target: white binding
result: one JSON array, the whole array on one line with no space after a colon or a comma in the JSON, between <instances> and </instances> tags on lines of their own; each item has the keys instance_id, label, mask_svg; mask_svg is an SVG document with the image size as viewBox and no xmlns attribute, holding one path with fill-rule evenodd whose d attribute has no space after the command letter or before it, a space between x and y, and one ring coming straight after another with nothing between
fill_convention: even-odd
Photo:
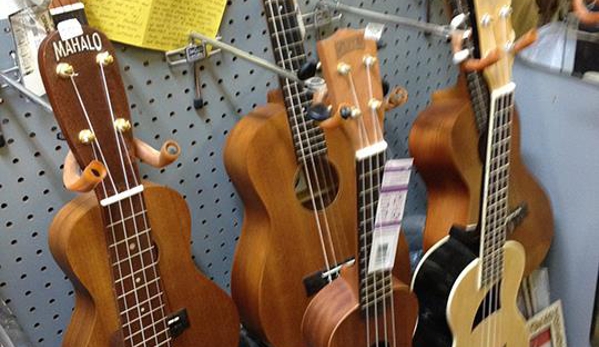
<instances>
[{"instance_id":1,"label":"white binding","mask_svg":"<svg viewBox=\"0 0 599 347\"><path fill-rule=\"evenodd\" d=\"M434 252L448 241L450 237L451 236L447 235L436 243L427 251L418 264L414 272L410 286L411 291L414 291L414 285L417 277L421 268L424 263Z\"/></svg>"}]
</instances>

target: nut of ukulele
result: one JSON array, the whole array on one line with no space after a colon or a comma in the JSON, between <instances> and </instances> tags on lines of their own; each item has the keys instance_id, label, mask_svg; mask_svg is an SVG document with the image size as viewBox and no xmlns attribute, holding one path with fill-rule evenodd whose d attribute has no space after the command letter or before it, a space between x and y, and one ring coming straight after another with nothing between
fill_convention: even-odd
<instances>
[{"instance_id":1,"label":"nut of ukulele","mask_svg":"<svg viewBox=\"0 0 599 347\"><path fill-rule=\"evenodd\" d=\"M93 190L106 176L107 172L103 164L96 160L90 162L80 175L79 170L79 166L74 156L70 150L65 159L63 175L63 181L67 190L84 193Z\"/></svg>"},{"instance_id":2,"label":"nut of ukulele","mask_svg":"<svg viewBox=\"0 0 599 347\"><path fill-rule=\"evenodd\" d=\"M162 168L169 165L177 159L181 152L180 146L173 140L169 140L164 143L159 151L158 151L146 143L136 138L134 140L135 154L140 160L156 168Z\"/></svg>"}]
</instances>

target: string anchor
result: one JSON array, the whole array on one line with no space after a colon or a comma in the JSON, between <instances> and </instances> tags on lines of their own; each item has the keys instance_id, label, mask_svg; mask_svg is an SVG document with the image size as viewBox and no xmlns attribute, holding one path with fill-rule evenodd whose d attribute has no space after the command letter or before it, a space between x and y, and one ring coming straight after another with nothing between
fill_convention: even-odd
<instances>
[{"instance_id":1,"label":"string anchor","mask_svg":"<svg viewBox=\"0 0 599 347\"><path fill-rule=\"evenodd\" d=\"M56 68L56 72L60 78L70 78L75 75L74 69L72 65L67 63L59 63Z\"/></svg>"},{"instance_id":2,"label":"string anchor","mask_svg":"<svg viewBox=\"0 0 599 347\"><path fill-rule=\"evenodd\" d=\"M91 143L96 139L95 135L92 131L88 129L83 129L85 130L81 130L78 135L78 141L79 139L80 143L85 144L87 145Z\"/></svg>"},{"instance_id":3,"label":"string anchor","mask_svg":"<svg viewBox=\"0 0 599 347\"><path fill-rule=\"evenodd\" d=\"M96 62L101 65L105 67L113 63L114 62L114 58L107 50L106 52L102 52L96 55Z\"/></svg>"},{"instance_id":4,"label":"string anchor","mask_svg":"<svg viewBox=\"0 0 599 347\"><path fill-rule=\"evenodd\" d=\"M114 122L114 126L116 130L122 133L124 133L130 130L131 128L131 124L129 120L122 118L117 118Z\"/></svg>"}]
</instances>

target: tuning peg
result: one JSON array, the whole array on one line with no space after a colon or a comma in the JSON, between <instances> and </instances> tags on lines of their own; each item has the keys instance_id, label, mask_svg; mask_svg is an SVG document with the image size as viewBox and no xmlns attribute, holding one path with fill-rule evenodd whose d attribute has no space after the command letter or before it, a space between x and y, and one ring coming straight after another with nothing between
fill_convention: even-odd
<instances>
[{"instance_id":1,"label":"tuning peg","mask_svg":"<svg viewBox=\"0 0 599 347\"><path fill-rule=\"evenodd\" d=\"M384 97L385 95L386 97L390 90L390 85L388 81L385 79L382 80L382 87Z\"/></svg>"},{"instance_id":2,"label":"tuning peg","mask_svg":"<svg viewBox=\"0 0 599 347\"><path fill-rule=\"evenodd\" d=\"M319 63L313 60L307 60L300 68L297 73L298 78L303 81L315 76L318 69Z\"/></svg>"},{"instance_id":3,"label":"tuning peg","mask_svg":"<svg viewBox=\"0 0 599 347\"><path fill-rule=\"evenodd\" d=\"M172 140L167 141L164 143L159 151L148 144L136 138L135 137L134 142L136 157L142 160L143 162L156 168L162 168L174 162L179 156L181 152L179 144Z\"/></svg>"},{"instance_id":4,"label":"tuning peg","mask_svg":"<svg viewBox=\"0 0 599 347\"><path fill-rule=\"evenodd\" d=\"M73 154L69 151L65 159L63 174L63 181L67 189L73 191L85 193L90 191L93 189L106 177L107 173L105 166L100 162L96 160L91 161L85 169L79 174L79 167Z\"/></svg>"},{"instance_id":5,"label":"tuning peg","mask_svg":"<svg viewBox=\"0 0 599 347\"><path fill-rule=\"evenodd\" d=\"M494 64L498 62L501 57L501 52L497 49L495 49L488 54L488 55L481 59L468 59L462 63L462 67L465 71L469 72L476 71L481 71Z\"/></svg>"},{"instance_id":6,"label":"tuning peg","mask_svg":"<svg viewBox=\"0 0 599 347\"><path fill-rule=\"evenodd\" d=\"M331 117L331 107L327 106L323 103L318 103L309 107L307 114L308 117L313 120L319 122L325 121Z\"/></svg>"},{"instance_id":7,"label":"tuning peg","mask_svg":"<svg viewBox=\"0 0 599 347\"><path fill-rule=\"evenodd\" d=\"M538 34L536 29L532 29L526 33L517 41L516 41L511 50L515 53L514 54L519 52L534 43L538 38Z\"/></svg>"},{"instance_id":8,"label":"tuning peg","mask_svg":"<svg viewBox=\"0 0 599 347\"><path fill-rule=\"evenodd\" d=\"M460 13L452 18L450 22L450 27L454 30L456 30L461 29L466 22L467 17L466 14L462 13Z\"/></svg>"}]
</instances>

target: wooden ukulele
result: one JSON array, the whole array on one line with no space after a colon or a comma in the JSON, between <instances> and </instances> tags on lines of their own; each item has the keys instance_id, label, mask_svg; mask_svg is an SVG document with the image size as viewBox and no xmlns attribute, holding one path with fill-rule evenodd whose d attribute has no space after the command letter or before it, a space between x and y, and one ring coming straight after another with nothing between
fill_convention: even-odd
<instances>
[{"instance_id":1,"label":"wooden ukulele","mask_svg":"<svg viewBox=\"0 0 599 347\"><path fill-rule=\"evenodd\" d=\"M244 325L252 334L277 347L305 347L301 332L301 323L304 311L313 295L336 276L339 266L352 258L358 248L353 233L356 228L355 172L353 155L347 137L339 130L323 130L305 115L312 102L311 94L300 83L287 79L280 79L281 93L269 93L268 103L242 118L229 135L224 150L225 167L244 204L244 220L240 239L235 254L231 283L231 291ZM307 62L297 6L293 0L265 0L264 7L276 62L281 67L297 73ZM407 243L401 239L396 270L398 278L408 282L410 277Z\"/></svg>"},{"instance_id":2,"label":"wooden ukulele","mask_svg":"<svg viewBox=\"0 0 599 347\"><path fill-rule=\"evenodd\" d=\"M318 43L318 51L328 89L328 100L334 111L333 118L322 123L323 127L340 127L351 140L357 174L357 225L359 248L356 265L344 267L340 276L316 295L307 308L303 319L302 330L309 347L338 347L365 346L369 347L390 346L411 346L411 339L417 315L417 300L406 283L392 275L391 271L369 271L369 262L373 241L374 223L383 171L386 161L387 144L383 137L383 116L387 106L383 99L379 69L376 54L376 42L365 39L363 30L342 29L331 37Z\"/></svg>"},{"instance_id":3,"label":"wooden ukulele","mask_svg":"<svg viewBox=\"0 0 599 347\"><path fill-rule=\"evenodd\" d=\"M49 241L52 254L74 285L76 294L75 310L63 341L65 347L212 346L237 347L239 333L239 319L232 300L216 285L200 274L191 259L190 242L190 214L184 199L172 189L141 181L135 158L157 167L162 167L177 159L179 146L173 141L166 142L159 153L133 136L128 104L113 47L103 34L92 28L83 25L81 33L53 31L41 44L39 55L40 72L58 122L72 150L65 160L64 179L67 189L86 193L67 204L56 216L50 228Z\"/></svg>"},{"instance_id":4,"label":"wooden ukulele","mask_svg":"<svg viewBox=\"0 0 599 347\"><path fill-rule=\"evenodd\" d=\"M430 106L417 117L409 136L409 146L417 167L427 186L428 206L424 237L424 250L428 250L447 235L453 225L466 226L476 224L479 220L482 174L488 122L490 92L480 70L498 60L498 52L493 52L481 59L469 59L462 64L462 72L456 87L435 93ZM510 166L509 209L511 216L509 238L520 242L525 248L527 255L525 275L529 274L540 265L545 258L553 238L554 226L550 203L545 193L523 163L520 151L520 134L518 116L515 112L513 118ZM466 29L472 29L473 34L464 41L464 49L473 52L475 57L481 57L477 45L477 25L468 25L476 22L468 0L450 0L455 16L463 17ZM521 49L531 42L532 35L526 35L515 50ZM460 36L457 50L462 49Z\"/></svg>"},{"instance_id":5,"label":"wooden ukulele","mask_svg":"<svg viewBox=\"0 0 599 347\"><path fill-rule=\"evenodd\" d=\"M499 51L499 60L483 69L490 94L488 122L480 212L479 233L466 231L453 227L449 236L441 240L427 252L414 274L413 289L418 296L420 307L418 323L414 338L414 347L524 347L529 345L529 336L524 318L517 308L517 296L525 268L526 254L524 248L519 242L507 239L510 211L511 155L514 118L514 91L516 86L511 80L511 70L514 52L526 42L515 42L510 19L511 10L511 0L474 0L480 53L484 57Z\"/></svg>"}]
</instances>

